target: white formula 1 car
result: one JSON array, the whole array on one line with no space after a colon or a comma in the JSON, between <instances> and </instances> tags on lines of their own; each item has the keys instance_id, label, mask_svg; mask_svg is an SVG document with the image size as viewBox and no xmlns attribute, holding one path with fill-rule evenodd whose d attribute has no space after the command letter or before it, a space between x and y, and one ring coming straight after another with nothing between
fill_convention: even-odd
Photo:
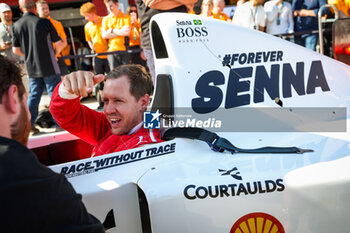
<instances>
[{"instance_id":1,"label":"white formula 1 car","mask_svg":"<svg viewBox=\"0 0 350 233\"><path fill-rule=\"evenodd\" d=\"M291 232L343 233L350 232L350 138L348 121L350 97L350 67L337 61L276 37L213 19L189 14L164 13L155 16L150 23L156 65L157 81L152 103L151 117L145 118L144 127L176 128L165 131L165 142L96 157L78 160L90 153L90 146L66 132L30 139L29 146L44 163L53 165L51 169L66 176L78 193L82 194L87 210L103 222L107 232L128 233L259 233ZM66 159L76 156L77 160L68 163ZM159 119L158 112L164 115Z\"/></svg>"}]
</instances>

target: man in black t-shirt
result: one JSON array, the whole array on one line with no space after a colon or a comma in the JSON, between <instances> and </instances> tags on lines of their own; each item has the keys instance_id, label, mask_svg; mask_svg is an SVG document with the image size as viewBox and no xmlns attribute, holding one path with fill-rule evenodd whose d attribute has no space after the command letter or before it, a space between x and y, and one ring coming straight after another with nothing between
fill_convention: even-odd
<instances>
[{"instance_id":1,"label":"man in black t-shirt","mask_svg":"<svg viewBox=\"0 0 350 233\"><path fill-rule=\"evenodd\" d=\"M29 94L28 104L31 115L31 130L35 132L39 131L34 127L34 123L37 117L39 104L45 85L49 95L51 97L53 91L56 86L61 80L60 75L60 71L55 54L59 54L64 47L64 43L58 35L54 27L48 19L40 18L34 14L37 12L34 0L19 0L20 8L24 14L13 26L13 52L24 57L25 62L29 79ZM55 45L55 52L53 48L52 41Z\"/></svg>"},{"instance_id":2,"label":"man in black t-shirt","mask_svg":"<svg viewBox=\"0 0 350 233\"><path fill-rule=\"evenodd\" d=\"M100 233L104 232L102 224L94 217L87 213L86 209L81 200L81 195L76 193L71 185L62 174L57 174L45 166L39 163L34 154L24 146L27 142L30 128L30 117L28 108L26 104L27 98L26 92L20 74L20 69L4 56L0 55L0 173L0 220L1 232L23 233L81 233Z\"/></svg>"}]
</instances>

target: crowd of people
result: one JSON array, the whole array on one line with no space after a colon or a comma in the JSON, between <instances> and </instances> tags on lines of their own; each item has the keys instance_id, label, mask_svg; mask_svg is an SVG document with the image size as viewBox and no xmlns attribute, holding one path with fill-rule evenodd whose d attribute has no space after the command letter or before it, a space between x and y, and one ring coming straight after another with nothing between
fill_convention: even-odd
<instances>
[{"instance_id":1,"label":"crowd of people","mask_svg":"<svg viewBox=\"0 0 350 233\"><path fill-rule=\"evenodd\" d=\"M327 0L293 0L290 2L282 0L270 0L265 2L262 0L239 0L237 3L237 7L234 12L232 19L232 23L240 26L262 31L273 35L292 34L295 32L300 32L293 36L294 42L300 45L313 50L316 51L316 47L318 38L318 34L311 31L318 30L318 12L321 6L327 4ZM231 22L231 19L226 14L219 10L220 3L221 1L221 10L226 2L223 0L203 0L202 5L202 10L201 15L223 20ZM333 4L338 8L340 17L349 17L350 1L338 0L329 0L328 4ZM292 38L292 35L282 36L282 37L289 40ZM332 13L327 9L323 13L328 14ZM217 12L221 12L219 17Z\"/></svg>"}]
</instances>

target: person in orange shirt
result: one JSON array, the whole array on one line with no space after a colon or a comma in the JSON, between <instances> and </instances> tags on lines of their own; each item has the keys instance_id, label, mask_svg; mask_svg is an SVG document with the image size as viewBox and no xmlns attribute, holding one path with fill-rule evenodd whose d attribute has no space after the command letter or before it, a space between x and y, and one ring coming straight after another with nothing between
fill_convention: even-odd
<instances>
[{"instance_id":1,"label":"person in orange shirt","mask_svg":"<svg viewBox=\"0 0 350 233\"><path fill-rule=\"evenodd\" d=\"M131 27L129 39L129 43L130 49L140 49L140 41L141 27L140 20L138 16L136 5L130 5L128 6L126 14L130 15L131 21ZM136 64L140 64L144 66L146 66L144 55L140 53L142 52L133 52L131 55L131 63Z\"/></svg>"},{"instance_id":2,"label":"person in orange shirt","mask_svg":"<svg viewBox=\"0 0 350 233\"><path fill-rule=\"evenodd\" d=\"M213 0L203 0L202 3L201 7L201 11L200 15L207 16L207 17L211 17L213 16L212 12L213 8Z\"/></svg>"},{"instance_id":3,"label":"person in orange shirt","mask_svg":"<svg viewBox=\"0 0 350 233\"><path fill-rule=\"evenodd\" d=\"M196 14L196 12L194 10L194 5L191 5L191 7L190 5L188 9L187 7L187 13L190 14Z\"/></svg>"},{"instance_id":4,"label":"person in orange shirt","mask_svg":"<svg viewBox=\"0 0 350 233\"><path fill-rule=\"evenodd\" d=\"M125 42L125 37L128 37L130 35L131 25L131 21L130 17L119 10L119 5L118 0L104 0L107 10L111 13L102 19L102 36L104 39L108 39L108 52L121 51L126 51ZM129 64L129 54L125 53L124 54L118 53L116 54L108 55L109 64L111 69L123 64Z\"/></svg>"},{"instance_id":5,"label":"person in orange shirt","mask_svg":"<svg viewBox=\"0 0 350 233\"><path fill-rule=\"evenodd\" d=\"M108 49L108 45L107 40L102 37L102 18L96 14L96 7L92 2L87 2L80 7L80 14L85 17L85 20L88 21L84 26L85 38L88 44L92 51L96 53L106 53ZM95 56L93 61L94 65L94 69L96 74L106 74L110 72L109 64L107 59L107 55ZM97 100L99 104L98 109L103 108L103 102L101 98L101 92L103 89L103 82L97 85Z\"/></svg>"},{"instance_id":6,"label":"person in orange shirt","mask_svg":"<svg viewBox=\"0 0 350 233\"><path fill-rule=\"evenodd\" d=\"M216 19L223 20L229 22L231 22L231 20L223 11L224 6L225 8L225 1L223 0L213 0L213 4L212 17Z\"/></svg>"},{"instance_id":7,"label":"person in orange shirt","mask_svg":"<svg viewBox=\"0 0 350 233\"><path fill-rule=\"evenodd\" d=\"M328 0L328 4L333 4L338 9L339 17L342 18L346 18L350 16L350 0ZM332 12L333 13L334 13L332 8L330 8Z\"/></svg>"},{"instance_id":8,"label":"person in orange shirt","mask_svg":"<svg viewBox=\"0 0 350 233\"><path fill-rule=\"evenodd\" d=\"M39 17L49 19L52 24L56 30L64 45L63 50L67 45L67 37L64 30L62 23L58 21L51 18L50 16L50 12L48 4L45 0L40 0L36 2L37 11L39 16ZM61 73L61 76L66 74L68 73L68 69L66 64L64 60L58 58L58 62ZM61 51L54 50L56 51L56 56L57 58L61 57Z\"/></svg>"}]
</instances>

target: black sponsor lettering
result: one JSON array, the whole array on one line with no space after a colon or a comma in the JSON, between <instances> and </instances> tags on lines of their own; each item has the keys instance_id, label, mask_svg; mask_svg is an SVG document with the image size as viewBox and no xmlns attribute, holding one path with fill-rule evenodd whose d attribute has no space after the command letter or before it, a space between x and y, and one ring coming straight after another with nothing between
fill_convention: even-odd
<instances>
[{"instance_id":1,"label":"black sponsor lettering","mask_svg":"<svg viewBox=\"0 0 350 233\"><path fill-rule=\"evenodd\" d=\"M238 187L238 189L236 195L238 196L242 193L244 193L246 196L248 193L246 189L244 184L242 183L240 183Z\"/></svg>"},{"instance_id":2,"label":"black sponsor lettering","mask_svg":"<svg viewBox=\"0 0 350 233\"><path fill-rule=\"evenodd\" d=\"M82 163L80 164L78 164L76 168L76 171L79 172L83 171L84 169L84 165L86 164Z\"/></svg>"},{"instance_id":3,"label":"black sponsor lettering","mask_svg":"<svg viewBox=\"0 0 350 233\"><path fill-rule=\"evenodd\" d=\"M208 36L208 32L206 28L207 27L201 27L202 35L203 36L205 37Z\"/></svg>"},{"instance_id":4,"label":"black sponsor lettering","mask_svg":"<svg viewBox=\"0 0 350 233\"><path fill-rule=\"evenodd\" d=\"M215 188L215 192L213 191L213 187L211 186L208 187L209 195L209 196L213 198L218 197L219 193L219 188L216 184L214 187Z\"/></svg>"},{"instance_id":5,"label":"black sponsor lettering","mask_svg":"<svg viewBox=\"0 0 350 233\"><path fill-rule=\"evenodd\" d=\"M75 173L76 169L75 170L76 166L74 165L72 165L69 169L67 173L67 174L74 173Z\"/></svg>"},{"instance_id":6,"label":"black sponsor lettering","mask_svg":"<svg viewBox=\"0 0 350 233\"><path fill-rule=\"evenodd\" d=\"M197 187L194 185L189 185L185 187L184 192L184 196L188 199L192 200L196 199L196 196L190 196L188 193L189 189L194 189Z\"/></svg>"},{"instance_id":7,"label":"black sponsor lettering","mask_svg":"<svg viewBox=\"0 0 350 233\"><path fill-rule=\"evenodd\" d=\"M231 197L243 195L254 195L258 194L271 193L276 191L280 192L284 191L285 187L283 183L283 179L277 179L276 181L272 180L259 181L243 183L235 184L207 186L198 186L197 188L195 184L187 185L184 189L184 196L190 200L210 198L216 198Z\"/></svg>"},{"instance_id":8,"label":"black sponsor lettering","mask_svg":"<svg viewBox=\"0 0 350 233\"><path fill-rule=\"evenodd\" d=\"M270 61L273 62L277 61L276 60L276 51L272 51L271 53L271 57Z\"/></svg>"},{"instance_id":9,"label":"black sponsor lettering","mask_svg":"<svg viewBox=\"0 0 350 233\"><path fill-rule=\"evenodd\" d=\"M231 188L231 192L232 196L235 196L235 187L238 185L236 184L230 184L227 186Z\"/></svg>"},{"instance_id":10,"label":"black sponsor lettering","mask_svg":"<svg viewBox=\"0 0 350 233\"><path fill-rule=\"evenodd\" d=\"M254 189L253 190L251 186L253 185L251 183L247 183L247 190L249 194L256 194L258 192L257 183L258 182L253 182Z\"/></svg>"},{"instance_id":11,"label":"black sponsor lettering","mask_svg":"<svg viewBox=\"0 0 350 233\"><path fill-rule=\"evenodd\" d=\"M134 154L137 155L137 158L141 158L143 150L142 151L138 151Z\"/></svg>"},{"instance_id":12,"label":"black sponsor lettering","mask_svg":"<svg viewBox=\"0 0 350 233\"><path fill-rule=\"evenodd\" d=\"M176 20L176 25L179 26L192 25L191 21L184 21Z\"/></svg>"},{"instance_id":13,"label":"black sponsor lettering","mask_svg":"<svg viewBox=\"0 0 350 233\"><path fill-rule=\"evenodd\" d=\"M209 71L200 77L197 82L195 90L198 96L200 97L192 99L192 107L195 112L200 113L208 113L213 111L217 109L220 105L222 101L223 97L223 93L219 87L216 87L225 83L225 78L223 74L219 71ZM209 101L205 101L205 98L209 98ZM214 86L209 84L213 83Z\"/></svg>"},{"instance_id":14,"label":"black sponsor lettering","mask_svg":"<svg viewBox=\"0 0 350 233\"><path fill-rule=\"evenodd\" d=\"M267 62L270 56L271 52L266 52L268 53L263 53L263 61L266 62Z\"/></svg>"},{"instance_id":15,"label":"black sponsor lettering","mask_svg":"<svg viewBox=\"0 0 350 233\"><path fill-rule=\"evenodd\" d=\"M170 150L173 151L175 151L175 147L176 143L172 143L171 146Z\"/></svg>"},{"instance_id":16,"label":"black sponsor lettering","mask_svg":"<svg viewBox=\"0 0 350 233\"><path fill-rule=\"evenodd\" d=\"M208 191L205 187L201 186L197 188L195 192L196 196L197 197L201 199L203 199L207 197L208 195Z\"/></svg>"},{"instance_id":17,"label":"black sponsor lettering","mask_svg":"<svg viewBox=\"0 0 350 233\"><path fill-rule=\"evenodd\" d=\"M277 187L278 185L277 191L282 192L280 191L284 191L285 187L283 183L283 179L277 179L276 181Z\"/></svg>"},{"instance_id":18,"label":"black sponsor lettering","mask_svg":"<svg viewBox=\"0 0 350 233\"><path fill-rule=\"evenodd\" d=\"M197 27L194 28L194 33L196 37L200 37L201 35L201 28Z\"/></svg>"},{"instance_id":19,"label":"black sponsor lettering","mask_svg":"<svg viewBox=\"0 0 350 233\"><path fill-rule=\"evenodd\" d=\"M98 171L104 169L136 161L145 159L149 156L157 156L175 152L176 143L171 143L173 144L168 144L163 146L155 147L147 149L147 155L144 157L142 157L144 150L128 153L122 154L115 156L107 158L95 160L93 161L89 161L85 163L74 164L69 167L61 167L61 173L66 175L67 178L86 174ZM93 162L95 165L94 167Z\"/></svg>"},{"instance_id":20,"label":"black sponsor lettering","mask_svg":"<svg viewBox=\"0 0 350 233\"><path fill-rule=\"evenodd\" d=\"M247 60L248 57L247 54L244 53L240 54L240 55L238 59L239 64L245 64Z\"/></svg>"},{"instance_id":21,"label":"black sponsor lettering","mask_svg":"<svg viewBox=\"0 0 350 233\"><path fill-rule=\"evenodd\" d=\"M279 69L280 65L276 64L278 65L272 65L271 68L271 76L270 78L266 71L264 66L257 66L256 69L256 77L254 87L254 103L264 102L264 90L266 90L272 100L273 100L277 97L279 97Z\"/></svg>"},{"instance_id":22,"label":"black sponsor lettering","mask_svg":"<svg viewBox=\"0 0 350 233\"><path fill-rule=\"evenodd\" d=\"M106 157L105 159L102 159L93 161L96 165L97 168L105 166L105 165L107 161Z\"/></svg>"},{"instance_id":23,"label":"black sponsor lettering","mask_svg":"<svg viewBox=\"0 0 350 233\"><path fill-rule=\"evenodd\" d=\"M309 74L307 86L307 91L306 89L307 94L314 94L315 92L316 87L320 87L321 88L323 92L330 91L330 89L326 80L321 61L313 61L311 65L311 66Z\"/></svg>"},{"instance_id":24,"label":"black sponsor lettering","mask_svg":"<svg viewBox=\"0 0 350 233\"><path fill-rule=\"evenodd\" d=\"M130 154L128 153L126 154L124 154L123 159L123 161L128 161L130 158Z\"/></svg>"},{"instance_id":25,"label":"black sponsor lettering","mask_svg":"<svg viewBox=\"0 0 350 233\"><path fill-rule=\"evenodd\" d=\"M194 35L195 34L193 29L189 27L185 29L185 33L187 37L193 37Z\"/></svg>"},{"instance_id":26,"label":"black sponsor lettering","mask_svg":"<svg viewBox=\"0 0 350 233\"><path fill-rule=\"evenodd\" d=\"M84 170L87 170L95 168L92 166L91 165L92 162L91 161L87 162L85 164Z\"/></svg>"},{"instance_id":27,"label":"black sponsor lettering","mask_svg":"<svg viewBox=\"0 0 350 233\"><path fill-rule=\"evenodd\" d=\"M264 190L260 181L257 182L258 186L259 193L264 193L267 191L265 190Z\"/></svg>"},{"instance_id":28,"label":"black sponsor lettering","mask_svg":"<svg viewBox=\"0 0 350 233\"><path fill-rule=\"evenodd\" d=\"M275 181L270 180L266 180L265 183L267 193L268 192L274 192L276 190L276 186L277 186L275 182Z\"/></svg>"},{"instance_id":29,"label":"black sponsor lettering","mask_svg":"<svg viewBox=\"0 0 350 233\"><path fill-rule=\"evenodd\" d=\"M252 76L253 67L248 67L244 68L231 69L230 74L228 82L226 98L225 103L225 108L227 109L235 107L244 105L248 105L250 102L250 95L248 94L240 94L241 92L245 92L249 91L250 87L250 81L245 78L248 78ZM221 102L219 105L220 106Z\"/></svg>"},{"instance_id":30,"label":"black sponsor lettering","mask_svg":"<svg viewBox=\"0 0 350 233\"><path fill-rule=\"evenodd\" d=\"M62 166L61 171L60 173L65 174L67 174L68 168L69 167L63 167Z\"/></svg>"},{"instance_id":31,"label":"black sponsor lettering","mask_svg":"<svg viewBox=\"0 0 350 233\"><path fill-rule=\"evenodd\" d=\"M115 157L109 157L111 158L107 158L107 164L105 165L109 165L113 164L113 159L114 161ZM122 154L122 156L123 156L123 155Z\"/></svg>"},{"instance_id":32,"label":"black sponsor lettering","mask_svg":"<svg viewBox=\"0 0 350 233\"><path fill-rule=\"evenodd\" d=\"M188 27L186 28L176 28L177 32L177 37L179 38L190 37L188 38L197 37L204 37L208 36L208 32L206 28L207 27Z\"/></svg>"},{"instance_id":33,"label":"black sponsor lettering","mask_svg":"<svg viewBox=\"0 0 350 233\"><path fill-rule=\"evenodd\" d=\"M177 37L179 38L183 38L185 36L184 29L182 28L177 28Z\"/></svg>"},{"instance_id":34,"label":"black sponsor lettering","mask_svg":"<svg viewBox=\"0 0 350 233\"><path fill-rule=\"evenodd\" d=\"M166 146L155 147L147 149L146 150L146 156L150 156L166 153L173 151L175 151L175 143L171 143L173 144L164 145Z\"/></svg>"},{"instance_id":35,"label":"black sponsor lettering","mask_svg":"<svg viewBox=\"0 0 350 233\"><path fill-rule=\"evenodd\" d=\"M292 85L294 89L298 94L299 95L305 95L304 78L304 62L300 62L296 63L296 73L294 73L293 68L292 70L291 64L287 63L288 64L283 64L283 75L282 73L283 78L282 87L283 93L283 97L286 98L292 97L291 87Z\"/></svg>"},{"instance_id":36,"label":"black sponsor lettering","mask_svg":"<svg viewBox=\"0 0 350 233\"><path fill-rule=\"evenodd\" d=\"M137 152L132 152L130 155L131 160L133 160L137 158Z\"/></svg>"},{"instance_id":37,"label":"black sponsor lettering","mask_svg":"<svg viewBox=\"0 0 350 233\"><path fill-rule=\"evenodd\" d=\"M238 61L240 65L247 64L259 63L264 62L273 62L282 61L283 59L283 51L266 51L262 52L255 52L245 53L235 54L229 55L231 54L227 54L223 57L227 57L231 58L231 62L224 63L227 64L231 63L231 66L235 64L236 61Z\"/></svg>"},{"instance_id":38,"label":"black sponsor lettering","mask_svg":"<svg viewBox=\"0 0 350 233\"><path fill-rule=\"evenodd\" d=\"M247 64L249 64L254 63L254 59L255 55L254 53L249 53L248 56Z\"/></svg>"},{"instance_id":39,"label":"black sponsor lettering","mask_svg":"<svg viewBox=\"0 0 350 233\"><path fill-rule=\"evenodd\" d=\"M224 195L228 197L229 196L230 196L228 192L228 186L226 185L221 185L219 186L220 188L220 197L223 197Z\"/></svg>"},{"instance_id":40,"label":"black sponsor lettering","mask_svg":"<svg viewBox=\"0 0 350 233\"><path fill-rule=\"evenodd\" d=\"M261 54L261 52L257 52L256 54L255 63L261 63L262 52Z\"/></svg>"},{"instance_id":41,"label":"black sponsor lettering","mask_svg":"<svg viewBox=\"0 0 350 233\"><path fill-rule=\"evenodd\" d=\"M147 153L146 156L151 156L155 154L156 154L157 150L157 148L156 147L147 149L146 150Z\"/></svg>"},{"instance_id":42,"label":"black sponsor lettering","mask_svg":"<svg viewBox=\"0 0 350 233\"><path fill-rule=\"evenodd\" d=\"M234 65L234 62L238 60L239 54L232 54L231 66L232 65Z\"/></svg>"},{"instance_id":43,"label":"black sponsor lettering","mask_svg":"<svg viewBox=\"0 0 350 233\"><path fill-rule=\"evenodd\" d=\"M163 148L164 147L160 146L157 151L157 154L162 153L163 153Z\"/></svg>"},{"instance_id":44,"label":"black sponsor lettering","mask_svg":"<svg viewBox=\"0 0 350 233\"><path fill-rule=\"evenodd\" d=\"M164 146L164 150L165 152L169 152L170 150L170 145L169 144Z\"/></svg>"},{"instance_id":45,"label":"black sponsor lettering","mask_svg":"<svg viewBox=\"0 0 350 233\"><path fill-rule=\"evenodd\" d=\"M115 163L122 163L123 157L123 155L117 155L119 156L115 156Z\"/></svg>"},{"instance_id":46,"label":"black sponsor lettering","mask_svg":"<svg viewBox=\"0 0 350 233\"><path fill-rule=\"evenodd\" d=\"M283 53L283 51L277 51L277 61L282 61Z\"/></svg>"},{"instance_id":47,"label":"black sponsor lettering","mask_svg":"<svg viewBox=\"0 0 350 233\"><path fill-rule=\"evenodd\" d=\"M305 95L304 63L299 61L296 65L295 73L290 63L286 63L281 66L278 64L272 64L269 74L264 66L256 66L256 70L254 80L254 87L251 86L251 81L246 79L252 78L253 71L253 67L234 68L230 70L227 86L224 106L227 109L250 104L251 100L249 92L253 88L253 103L265 102L265 90L272 101L280 95L279 85L281 79L282 85L281 95L285 98L292 98L292 86L298 95ZM220 71L214 70L203 74L198 80L196 84L195 91L198 96L191 101L192 108L195 112L203 114L213 112L221 106L223 99L223 92L219 86L225 84L225 77ZM320 87L323 92L330 91L322 66L321 61L313 61L309 72L306 90L306 94L314 94L317 87ZM232 54L232 61L239 60L238 54ZM281 59L283 53L277 53L278 59ZM227 62L228 57L225 62Z\"/></svg>"},{"instance_id":48,"label":"black sponsor lettering","mask_svg":"<svg viewBox=\"0 0 350 233\"><path fill-rule=\"evenodd\" d=\"M59 173L65 174L69 174L78 172L82 172L86 170L90 170L95 168L92 166L91 165L91 161L88 162L84 163L81 163L77 165L73 165L69 167L63 167L61 168L61 172Z\"/></svg>"}]
</instances>

